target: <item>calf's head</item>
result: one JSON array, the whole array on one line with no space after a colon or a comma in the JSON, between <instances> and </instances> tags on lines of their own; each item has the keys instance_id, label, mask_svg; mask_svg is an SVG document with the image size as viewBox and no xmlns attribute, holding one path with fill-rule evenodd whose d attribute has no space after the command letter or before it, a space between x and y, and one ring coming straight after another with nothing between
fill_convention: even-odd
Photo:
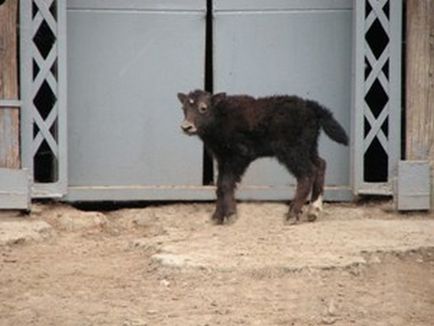
<instances>
[{"instance_id":1,"label":"calf's head","mask_svg":"<svg viewBox=\"0 0 434 326\"><path fill-rule=\"evenodd\" d=\"M181 103L184 114L184 119L181 124L181 128L187 135L201 135L212 125L215 119L215 112L214 112L216 104L224 98L226 94L222 93L211 95L210 93L200 90L196 90L187 94L181 93L177 94L178 98Z\"/></svg>"}]
</instances>

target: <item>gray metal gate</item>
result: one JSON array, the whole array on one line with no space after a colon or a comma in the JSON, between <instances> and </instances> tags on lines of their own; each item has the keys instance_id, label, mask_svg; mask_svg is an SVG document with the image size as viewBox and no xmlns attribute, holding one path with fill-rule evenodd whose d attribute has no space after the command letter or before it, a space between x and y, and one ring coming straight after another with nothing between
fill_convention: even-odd
<instances>
[{"instance_id":1,"label":"gray metal gate","mask_svg":"<svg viewBox=\"0 0 434 326\"><path fill-rule=\"evenodd\" d=\"M181 1L69 0L67 4L68 34L68 135L69 178L68 200L121 200L192 199L211 198L211 189L202 189L202 146L199 140L183 136L180 132L179 124L182 114L176 95L178 91L204 87L205 15L206 11L205 1L185 0Z\"/></svg>"},{"instance_id":2,"label":"gray metal gate","mask_svg":"<svg viewBox=\"0 0 434 326\"><path fill-rule=\"evenodd\" d=\"M352 12L353 0L321 0L289 1L273 0L267 1L215 0L215 45L214 86L216 91L226 91L232 93L247 93L256 95L293 94L318 101L331 109L339 121L350 135L351 106ZM263 159L252 164L245 177L241 189L241 197L252 199L285 199L294 189L294 179L289 177L287 171L274 160ZM350 181L350 152L348 147L339 146L322 135L319 147L320 153L328 163L326 178L326 199L347 200L351 198L352 191Z\"/></svg>"},{"instance_id":3,"label":"gray metal gate","mask_svg":"<svg viewBox=\"0 0 434 326\"><path fill-rule=\"evenodd\" d=\"M23 129L23 166L28 168L35 183L33 196L65 196L69 200L101 200L214 199L213 187L202 185L203 149L199 140L180 135L178 124L182 117L176 97L177 92L204 87L206 0L30 0L21 2L21 25ZM259 95L278 93L290 93L317 100L329 107L351 136L351 146L345 149L322 136L320 142L320 152L328 162L326 198L334 200L346 200L359 193L389 194L399 157L400 95L401 0L213 0L213 21L214 31L213 74L214 90ZM240 189L240 198L267 199L287 199L292 193L292 183L287 173L277 163L263 160L254 164L248 172ZM367 174L378 166L381 173L380 177ZM40 44L41 35L48 36L48 43ZM68 70L68 84L66 88L66 61ZM382 105L374 107L379 98ZM66 108L68 117L66 129Z\"/></svg>"}]
</instances>

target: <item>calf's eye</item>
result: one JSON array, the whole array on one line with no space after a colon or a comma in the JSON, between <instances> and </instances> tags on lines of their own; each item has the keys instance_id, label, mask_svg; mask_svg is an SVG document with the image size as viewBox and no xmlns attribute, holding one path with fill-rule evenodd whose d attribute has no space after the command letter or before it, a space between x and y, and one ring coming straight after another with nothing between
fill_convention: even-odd
<instances>
[{"instance_id":1,"label":"calf's eye","mask_svg":"<svg viewBox=\"0 0 434 326\"><path fill-rule=\"evenodd\" d=\"M199 105L198 109L200 113L205 113L207 110L207 105L203 103L199 104Z\"/></svg>"}]
</instances>

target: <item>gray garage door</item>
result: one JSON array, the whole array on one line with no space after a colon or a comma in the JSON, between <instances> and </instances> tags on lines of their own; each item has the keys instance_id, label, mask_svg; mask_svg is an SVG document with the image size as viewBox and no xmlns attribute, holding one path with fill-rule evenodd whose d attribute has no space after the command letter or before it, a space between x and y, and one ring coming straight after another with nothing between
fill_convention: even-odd
<instances>
[{"instance_id":1,"label":"gray garage door","mask_svg":"<svg viewBox=\"0 0 434 326\"><path fill-rule=\"evenodd\" d=\"M69 178L68 199L73 200L123 200L200 198L203 191L196 187L202 185L202 146L198 140L181 135L179 125L182 113L175 94L179 91L203 87L204 73L205 21L205 1L185 0L181 1L69 0L67 4L68 72L68 146Z\"/></svg>"},{"instance_id":2,"label":"gray garage door","mask_svg":"<svg viewBox=\"0 0 434 326\"><path fill-rule=\"evenodd\" d=\"M315 0L293 1L271 0L267 1L235 0L215 0L214 5L215 22L214 57L214 91L226 91L232 93L247 93L256 95L293 94L319 101L333 111L337 119L350 135L351 106L352 10L352 0ZM263 159L252 164L243 181L241 192L243 198L267 198L271 199L288 198L288 183L293 185L294 179L290 179L286 170L276 162L269 159ZM338 145L322 134L320 141L320 155L328 161L326 180L326 198L331 199L347 199L351 197L349 164L350 160L349 148Z\"/></svg>"},{"instance_id":3,"label":"gray garage door","mask_svg":"<svg viewBox=\"0 0 434 326\"><path fill-rule=\"evenodd\" d=\"M203 87L205 80L205 38L207 1L99 0L67 0L68 82L68 200L210 199L214 197L213 187L203 187L203 149L199 140L180 135L179 124L182 116L176 97L176 92ZM223 90L230 93L247 93L255 95L295 94L317 100L329 107L349 133L350 127L352 0L256 1L214 0L213 4L213 47L212 77L215 91ZM291 195L293 183L286 171L275 162L264 160L253 164L246 176L239 197L254 199L286 199ZM349 150L321 137L320 152L329 163L326 198L331 199L350 199L349 172Z\"/></svg>"}]
</instances>

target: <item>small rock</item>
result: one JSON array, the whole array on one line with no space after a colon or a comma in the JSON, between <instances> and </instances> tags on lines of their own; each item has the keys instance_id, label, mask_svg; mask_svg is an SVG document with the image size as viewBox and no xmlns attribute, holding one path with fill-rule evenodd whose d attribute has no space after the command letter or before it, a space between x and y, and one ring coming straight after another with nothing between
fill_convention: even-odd
<instances>
[{"instance_id":1,"label":"small rock","mask_svg":"<svg viewBox=\"0 0 434 326\"><path fill-rule=\"evenodd\" d=\"M336 316L337 312L337 307L334 300L332 299L331 299L328 305L327 310L327 314L330 316Z\"/></svg>"},{"instance_id":2,"label":"small rock","mask_svg":"<svg viewBox=\"0 0 434 326\"><path fill-rule=\"evenodd\" d=\"M153 246L150 245L150 244L148 240L144 239L133 239L135 240L131 240L128 244L127 249L147 249Z\"/></svg>"},{"instance_id":3,"label":"small rock","mask_svg":"<svg viewBox=\"0 0 434 326\"><path fill-rule=\"evenodd\" d=\"M353 266L349 269L349 273L352 275L357 277L360 276L361 273L359 267L357 266Z\"/></svg>"},{"instance_id":4,"label":"small rock","mask_svg":"<svg viewBox=\"0 0 434 326\"><path fill-rule=\"evenodd\" d=\"M122 326L146 326L148 325L147 321L146 321L142 319L134 319L132 320L128 320L123 322Z\"/></svg>"},{"instance_id":5,"label":"small rock","mask_svg":"<svg viewBox=\"0 0 434 326\"><path fill-rule=\"evenodd\" d=\"M170 286L170 282L168 280L164 279L160 281L160 285L164 287L168 287Z\"/></svg>"},{"instance_id":6,"label":"small rock","mask_svg":"<svg viewBox=\"0 0 434 326\"><path fill-rule=\"evenodd\" d=\"M152 256L152 258L159 262L161 265L169 267L185 267L187 264L188 260L185 256L172 254L166 253L168 254L164 254L160 253L162 254L156 254Z\"/></svg>"},{"instance_id":7,"label":"small rock","mask_svg":"<svg viewBox=\"0 0 434 326\"><path fill-rule=\"evenodd\" d=\"M25 243L31 241L41 241L49 238L53 236L55 232L49 224L43 221L32 221L21 219L17 219L19 220L2 221L0 225L0 246L5 245L9 245L20 244Z\"/></svg>"},{"instance_id":8,"label":"small rock","mask_svg":"<svg viewBox=\"0 0 434 326\"><path fill-rule=\"evenodd\" d=\"M373 264L377 264L381 263L381 259L376 255L374 255L370 257L369 262L369 263Z\"/></svg>"},{"instance_id":9,"label":"small rock","mask_svg":"<svg viewBox=\"0 0 434 326\"><path fill-rule=\"evenodd\" d=\"M143 227L147 227L155 223L156 217L154 212L148 212L148 214L137 216L133 219L133 224L137 226Z\"/></svg>"},{"instance_id":10,"label":"small rock","mask_svg":"<svg viewBox=\"0 0 434 326\"><path fill-rule=\"evenodd\" d=\"M19 260L10 258L5 258L3 261L3 262L8 263L15 263Z\"/></svg>"},{"instance_id":11,"label":"small rock","mask_svg":"<svg viewBox=\"0 0 434 326\"><path fill-rule=\"evenodd\" d=\"M60 215L57 220L57 222L61 228L67 231L77 231L95 228L96 227L100 227L108 223L108 221L105 215L100 213L85 212L87 213L82 213L78 216Z\"/></svg>"},{"instance_id":12,"label":"small rock","mask_svg":"<svg viewBox=\"0 0 434 326\"><path fill-rule=\"evenodd\" d=\"M322 323L328 325L334 324L337 320L337 306L334 299L331 299L325 308L323 312Z\"/></svg>"},{"instance_id":13,"label":"small rock","mask_svg":"<svg viewBox=\"0 0 434 326\"><path fill-rule=\"evenodd\" d=\"M330 325L334 324L337 320L337 318L332 316L326 316L322 318L322 323L326 325Z\"/></svg>"},{"instance_id":14,"label":"small rock","mask_svg":"<svg viewBox=\"0 0 434 326\"><path fill-rule=\"evenodd\" d=\"M31 210L31 214L34 215L40 216L44 210L44 206L43 205L33 204Z\"/></svg>"}]
</instances>

